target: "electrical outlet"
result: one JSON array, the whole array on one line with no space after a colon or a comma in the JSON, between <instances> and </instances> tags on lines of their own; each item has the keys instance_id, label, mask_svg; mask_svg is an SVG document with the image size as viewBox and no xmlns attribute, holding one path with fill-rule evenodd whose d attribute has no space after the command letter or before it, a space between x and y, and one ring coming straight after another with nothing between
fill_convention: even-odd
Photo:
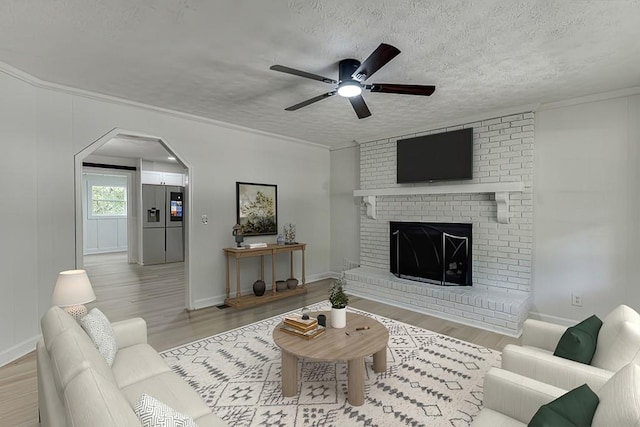
<instances>
[{"instance_id":1,"label":"electrical outlet","mask_svg":"<svg viewBox=\"0 0 640 427\"><path fill-rule=\"evenodd\" d=\"M582 307L583 305L583 299L582 295L572 294L572 305L575 306Z\"/></svg>"},{"instance_id":2,"label":"electrical outlet","mask_svg":"<svg viewBox=\"0 0 640 427\"><path fill-rule=\"evenodd\" d=\"M203 224L208 224L208 216L206 214L202 214L201 219Z\"/></svg>"}]
</instances>

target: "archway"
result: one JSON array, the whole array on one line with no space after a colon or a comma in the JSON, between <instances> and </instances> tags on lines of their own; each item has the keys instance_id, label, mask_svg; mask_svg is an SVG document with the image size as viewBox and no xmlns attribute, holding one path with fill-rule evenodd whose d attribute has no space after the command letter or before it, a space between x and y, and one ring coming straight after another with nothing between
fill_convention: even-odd
<instances>
[{"instance_id":1,"label":"archway","mask_svg":"<svg viewBox=\"0 0 640 427\"><path fill-rule=\"evenodd\" d=\"M191 209L191 198L189 197L190 167L171 146L167 141L160 137L137 132L115 128L94 141L74 156L75 219L75 248L76 268L84 268L84 235L83 212L83 172L85 159L94 153L110 141L120 138L135 141L148 141L160 144L170 154L184 167L186 178L184 189L184 196L186 213L183 218L184 236L184 266L185 288L185 307L189 309L193 308L191 302L190 291L191 287L190 282L190 225L192 220ZM127 251L135 250L141 254L142 242L142 229L143 225L141 210L142 201L141 188L142 159L139 159L138 167L130 174L131 188L136 189L129 194L133 199L127 204L136 210L136 214L128 216L128 228L127 243L132 246ZM129 261L141 262L141 255L137 256L129 256Z\"/></svg>"}]
</instances>

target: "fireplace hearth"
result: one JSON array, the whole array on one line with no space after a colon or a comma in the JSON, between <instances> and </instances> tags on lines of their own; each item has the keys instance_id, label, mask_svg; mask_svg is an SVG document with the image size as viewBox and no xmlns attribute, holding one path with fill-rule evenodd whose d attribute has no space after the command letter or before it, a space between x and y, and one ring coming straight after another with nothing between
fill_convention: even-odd
<instances>
[{"instance_id":1,"label":"fireplace hearth","mask_svg":"<svg viewBox=\"0 0 640 427\"><path fill-rule=\"evenodd\" d=\"M390 271L397 277L416 281L448 286L472 286L472 224L455 223L409 222L390 222Z\"/></svg>"}]
</instances>

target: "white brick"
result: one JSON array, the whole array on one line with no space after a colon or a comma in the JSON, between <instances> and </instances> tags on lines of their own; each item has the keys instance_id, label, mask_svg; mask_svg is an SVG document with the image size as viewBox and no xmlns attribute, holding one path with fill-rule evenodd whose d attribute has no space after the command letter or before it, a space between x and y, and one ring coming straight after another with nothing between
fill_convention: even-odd
<instances>
[{"instance_id":1,"label":"white brick","mask_svg":"<svg viewBox=\"0 0 640 427\"><path fill-rule=\"evenodd\" d=\"M378 198L378 220L366 219L364 206L360 211L361 264L388 270L389 220L416 221L471 222L474 228L473 263L474 287L501 290L512 290L529 291L530 284L532 237L532 189L527 189L522 193L511 194L511 224L496 224L496 210L493 195L484 194L404 196ZM534 130L534 113L525 112L447 128L473 128L474 140L474 182L522 181L530 185L532 181ZM360 168L361 188L374 188L397 187L395 180L395 160L396 140L412 136L404 136L365 143L360 146L361 163ZM428 289L414 287L418 295L429 294ZM431 129L417 134L431 134L440 132L445 129ZM504 242L514 243L505 247Z\"/></svg>"}]
</instances>

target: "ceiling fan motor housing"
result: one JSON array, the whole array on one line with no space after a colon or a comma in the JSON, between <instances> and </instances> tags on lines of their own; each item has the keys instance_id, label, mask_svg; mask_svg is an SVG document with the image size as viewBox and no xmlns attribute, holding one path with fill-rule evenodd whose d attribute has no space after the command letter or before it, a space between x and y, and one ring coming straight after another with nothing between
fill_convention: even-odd
<instances>
[{"instance_id":1,"label":"ceiling fan motor housing","mask_svg":"<svg viewBox=\"0 0 640 427\"><path fill-rule=\"evenodd\" d=\"M349 80L353 80L353 73L357 70L361 63L357 60L353 59L344 59L339 62L339 81L341 82Z\"/></svg>"}]
</instances>

